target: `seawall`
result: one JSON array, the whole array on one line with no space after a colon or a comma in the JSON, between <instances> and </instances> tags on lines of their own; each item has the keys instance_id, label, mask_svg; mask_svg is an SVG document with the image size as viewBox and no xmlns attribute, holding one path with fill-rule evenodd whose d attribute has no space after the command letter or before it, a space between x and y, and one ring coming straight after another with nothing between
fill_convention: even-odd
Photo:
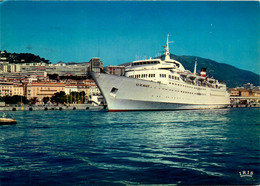
<instances>
[{"instance_id":1,"label":"seawall","mask_svg":"<svg viewBox=\"0 0 260 186\"><path fill-rule=\"evenodd\" d=\"M25 111L42 110L101 110L105 107L101 106L94 106L91 104L71 104L67 106L65 105L44 105L46 106L40 105L38 106L34 105L32 106L28 105L24 105L22 106L18 105L10 106L0 107L0 111Z\"/></svg>"}]
</instances>

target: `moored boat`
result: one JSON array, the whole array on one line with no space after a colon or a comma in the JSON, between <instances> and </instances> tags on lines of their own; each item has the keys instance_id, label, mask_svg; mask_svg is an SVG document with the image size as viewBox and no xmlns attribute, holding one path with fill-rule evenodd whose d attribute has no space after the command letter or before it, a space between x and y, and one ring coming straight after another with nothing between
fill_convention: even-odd
<instances>
[{"instance_id":1,"label":"moored boat","mask_svg":"<svg viewBox=\"0 0 260 186\"><path fill-rule=\"evenodd\" d=\"M165 53L165 59L149 59L134 61L125 69L125 76L118 76L109 74L92 72L91 75L102 93L106 101L108 111L132 111L165 110L174 110L201 109L224 108L230 104L229 95L226 89L226 85L215 80L211 79L208 81L206 72L206 68L202 68L200 74L196 74L197 59L196 61L193 73L185 69L182 64L178 61L170 58L168 35L166 47L164 45Z\"/></svg>"},{"instance_id":2,"label":"moored boat","mask_svg":"<svg viewBox=\"0 0 260 186\"><path fill-rule=\"evenodd\" d=\"M1 119L0 117L0 125L10 125L17 124L17 121L15 119L11 118L7 118L5 112L2 117Z\"/></svg>"}]
</instances>

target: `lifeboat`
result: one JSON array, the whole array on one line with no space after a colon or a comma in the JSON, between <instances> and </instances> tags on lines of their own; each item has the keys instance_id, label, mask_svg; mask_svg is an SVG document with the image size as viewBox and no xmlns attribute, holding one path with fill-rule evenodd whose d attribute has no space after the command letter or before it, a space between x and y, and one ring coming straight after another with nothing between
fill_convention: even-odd
<instances>
[{"instance_id":1,"label":"lifeboat","mask_svg":"<svg viewBox=\"0 0 260 186\"><path fill-rule=\"evenodd\" d=\"M201 76L197 76L197 80L202 81L204 81L206 78L207 77Z\"/></svg>"},{"instance_id":2,"label":"lifeboat","mask_svg":"<svg viewBox=\"0 0 260 186\"><path fill-rule=\"evenodd\" d=\"M215 82L215 79L213 78L209 78L207 79L209 83L211 83Z\"/></svg>"},{"instance_id":3,"label":"lifeboat","mask_svg":"<svg viewBox=\"0 0 260 186\"><path fill-rule=\"evenodd\" d=\"M188 74L187 77L192 80L195 80L197 76L194 74Z\"/></svg>"},{"instance_id":4,"label":"lifeboat","mask_svg":"<svg viewBox=\"0 0 260 186\"><path fill-rule=\"evenodd\" d=\"M180 76L185 77L189 74L182 72L181 71Z\"/></svg>"}]
</instances>

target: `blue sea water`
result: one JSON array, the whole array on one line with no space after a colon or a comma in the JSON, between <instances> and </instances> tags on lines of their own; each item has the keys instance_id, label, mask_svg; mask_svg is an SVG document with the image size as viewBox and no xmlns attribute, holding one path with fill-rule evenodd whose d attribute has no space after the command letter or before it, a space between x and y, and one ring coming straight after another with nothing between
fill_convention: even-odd
<instances>
[{"instance_id":1,"label":"blue sea water","mask_svg":"<svg viewBox=\"0 0 260 186\"><path fill-rule=\"evenodd\" d=\"M259 137L260 131L260 109L254 108L232 109L176 111L148 112L131 112L113 113L82 110L64 111L22 111L8 112L18 121L18 125L0 126L0 185L119 185L160 184L185 185L246 185L255 185L260 184L260 152L260 141ZM247 171L254 172L252 176L240 177L241 171Z\"/></svg>"}]
</instances>

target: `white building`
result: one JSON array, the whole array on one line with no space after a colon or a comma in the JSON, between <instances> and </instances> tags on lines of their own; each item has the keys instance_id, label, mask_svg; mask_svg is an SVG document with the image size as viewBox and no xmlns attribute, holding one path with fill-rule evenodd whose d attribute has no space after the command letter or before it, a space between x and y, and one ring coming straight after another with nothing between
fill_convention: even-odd
<instances>
[{"instance_id":1,"label":"white building","mask_svg":"<svg viewBox=\"0 0 260 186\"><path fill-rule=\"evenodd\" d=\"M67 85L65 87L65 94L68 95L72 92L78 92L78 88L77 85L71 84Z\"/></svg>"}]
</instances>

